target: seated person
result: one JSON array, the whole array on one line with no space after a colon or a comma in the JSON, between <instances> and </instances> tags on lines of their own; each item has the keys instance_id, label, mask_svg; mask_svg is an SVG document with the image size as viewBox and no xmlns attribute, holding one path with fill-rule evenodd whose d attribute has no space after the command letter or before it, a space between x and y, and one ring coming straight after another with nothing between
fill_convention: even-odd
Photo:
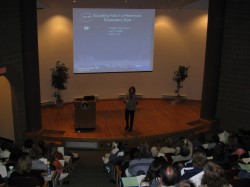
<instances>
[{"instance_id":1,"label":"seated person","mask_svg":"<svg viewBox=\"0 0 250 187\"><path fill-rule=\"evenodd\" d=\"M69 175L70 174L66 172L64 167L61 163L60 160L64 160L62 153L61 154L58 150L58 147L53 143L52 142L49 146L47 153L47 158L51 166L51 167L53 171L53 167L60 175L59 180L62 180L68 177Z\"/></svg>"},{"instance_id":2,"label":"seated person","mask_svg":"<svg viewBox=\"0 0 250 187\"><path fill-rule=\"evenodd\" d=\"M9 166L16 166L17 163L19 158L23 156L24 154L23 152L20 148L16 147L11 150L9 158L5 165L8 169Z\"/></svg>"},{"instance_id":3,"label":"seated person","mask_svg":"<svg viewBox=\"0 0 250 187\"><path fill-rule=\"evenodd\" d=\"M114 165L115 165L121 160L124 155L124 147L122 143L123 142L117 142L119 143L113 142L112 143L112 151L111 149L110 153L106 153L102 158L102 159L105 165L106 164L110 163Z\"/></svg>"},{"instance_id":4,"label":"seated person","mask_svg":"<svg viewBox=\"0 0 250 187\"><path fill-rule=\"evenodd\" d=\"M177 173L175 168L171 165L169 165L165 166L162 170L161 175L161 181L159 185L156 187L174 187L177 182Z\"/></svg>"},{"instance_id":5,"label":"seated person","mask_svg":"<svg viewBox=\"0 0 250 187\"><path fill-rule=\"evenodd\" d=\"M212 161L217 164L221 166L222 168L226 170L230 170L232 167L234 163L233 164L230 160L230 156L225 153L226 152L225 150L225 146L222 144L217 144L211 152L213 157Z\"/></svg>"},{"instance_id":6,"label":"seated person","mask_svg":"<svg viewBox=\"0 0 250 187\"><path fill-rule=\"evenodd\" d=\"M37 144L37 145L40 149L43 157L45 157L45 156L47 153L47 146L43 140L38 140L36 144Z\"/></svg>"},{"instance_id":7,"label":"seated person","mask_svg":"<svg viewBox=\"0 0 250 187\"><path fill-rule=\"evenodd\" d=\"M34 143L35 142L31 139L26 139L22 147L22 151L25 153L30 153Z\"/></svg>"},{"instance_id":8,"label":"seated person","mask_svg":"<svg viewBox=\"0 0 250 187\"><path fill-rule=\"evenodd\" d=\"M132 176L145 175L147 172L150 165L154 159L151 155L150 149L149 151L147 144L143 145L138 149L135 149L132 155L131 156L131 160L129 161L129 165L127 169L125 171L126 176L128 177Z\"/></svg>"},{"instance_id":9,"label":"seated person","mask_svg":"<svg viewBox=\"0 0 250 187\"><path fill-rule=\"evenodd\" d=\"M159 152L161 154L175 154L176 152L176 150L174 146L173 147L173 142L170 138L166 138L164 142L164 145L161 146Z\"/></svg>"},{"instance_id":10,"label":"seated person","mask_svg":"<svg viewBox=\"0 0 250 187\"><path fill-rule=\"evenodd\" d=\"M146 186L155 187L160 183L161 177L161 173L162 169L169 163L165 160L165 158L161 156L160 157L156 157L150 165L145 177L142 181L140 185L141 187Z\"/></svg>"},{"instance_id":11,"label":"seated person","mask_svg":"<svg viewBox=\"0 0 250 187\"><path fill-rule=\"evenodd\" d=\"M10 155L10 151L12 147L10 146L8 142L3 142L0 148L0 157L1 161L3 159L8 159Z\"/></svg>"},{"instance_id":12,"label":"seated person","mask_svg":"<svg viewBox=\"0 0 250 187\"><path fill-rule=\"evenodd\" d=\"M203 170L204 167L207 162L207 158L205 153L203 149L199 148L199 149L194 150L193 154L192 163L192 167L185 167L181 169L180 178L182 180L186 180L188 179L194 183L198 186L199 186L201 181L200 182L201 177L203 174L204 173Z\"/></svg>"},{"instance_id":13,"label":"seated person","mask_svg":"<svg viewBox=\"0 0 250 187\"><path fill-rule=\"evenodd\" d=\"M15 169L11 174L9 180L8 178L9 185L15 185L16 187L15 181L15 177L33 177L37 179L38 179L39 183L38 186L42 187L44 183L44 178L41 176L42 175L36 172L33 172L31 169L32 164L32 160L30 156L28 155L24 155L19 158L16 167L15 165Z\"/></svg>"},{"instance_id":14,"label":"seated person","mask_svg":"<svg viewBox=\"0 0 250 187\"><path fill-rule=\"evenodd\" d=\"M190 160L192 158L193 150L193 145L191 141L186 138L183 138L181 139L177 142L175 155L173 157L172 155L173 163L182 162L180 161Z\"/></svg>"},{"instance_id":15,"label":"seated person","mask_svg":"<svg viewBox=\"0 0 250 187\"><path fill-rule=\"evenodd\" d=\"M231 187L233 186L229 184L225 176L225 172L223 168L220 166L210 161L205 165L204 170L204 174L202 178L200 187L208 187L212 186L223 187Z\"/></svg>"}]
</instances>

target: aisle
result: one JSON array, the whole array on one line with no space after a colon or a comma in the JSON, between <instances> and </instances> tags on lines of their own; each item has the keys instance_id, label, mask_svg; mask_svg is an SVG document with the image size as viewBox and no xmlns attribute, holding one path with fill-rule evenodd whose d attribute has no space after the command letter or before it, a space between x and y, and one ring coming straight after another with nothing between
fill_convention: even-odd
<instances>
[{"instance_id":1,"label":"aisle","mask_svg":"<svg viewBox=\"0 0 250 187\"><path fill-rule=\"evenodd\" d=\"M101 158L106 151L91 151L93 150L87 151L79 151L77 150L72 152L79 152L80 160L76 162L72 175L70 179L70 183L69 184L65 184L62 186L67 187L101 187L115 187L115 184L110 181L110 175L104 172L104 165L101 159Z\"/></svg>"}]
</instances>

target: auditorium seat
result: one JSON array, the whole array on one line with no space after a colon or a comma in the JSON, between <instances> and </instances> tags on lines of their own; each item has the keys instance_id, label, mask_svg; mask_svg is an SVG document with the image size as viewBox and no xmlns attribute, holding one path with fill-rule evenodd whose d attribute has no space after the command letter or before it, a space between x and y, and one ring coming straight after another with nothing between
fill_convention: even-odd
<instances>
[{"instance_id":1,"label":"auditorium seat","mask_svg":"<svg viewBox=\"0 0 250 187\"><path fill-rule=\"evenodd\" d=\"M234 187L249 187L250 185L250 178L242 178L240 179L232 179L228 181L229 183L230 184Z\"/></svg>"},{"instance_id":2,"label":"auditorium seat","mask_svg":"<svg viewBox=\"0 0 250 187\"><path fill-rule=\"evenodd\" d=\"M226 170L225 172L227 181L228 180L235 179L238 175L240 171L240 169L237 168L235 169Z\"/></svg>"},{"instance_id":3,"label":"auditorium seat","mask_svg":"<svg viewBox=\"0 0 250 187\"><path fill-rule=\"evenodd\" d=\"M12 177L8 179L8 186L11 187L40 187L40 182L38 178L34 177L30 177L16 176L17 177Z\"/></svg>"}]
</instances>

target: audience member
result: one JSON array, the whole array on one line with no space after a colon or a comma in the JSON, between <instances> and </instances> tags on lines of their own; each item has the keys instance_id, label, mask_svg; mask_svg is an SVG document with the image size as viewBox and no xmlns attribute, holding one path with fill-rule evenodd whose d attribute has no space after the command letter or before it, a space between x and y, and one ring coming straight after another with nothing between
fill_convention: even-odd
<instances>
[{"instance_id":1,"label":"audience member","mask_svg":"<svg viewBox=\"0 0 250 187\"><path fill-rule=\"evenodd\" d=\"M188 180L183 180L179 181L178 183L176 183L175 187L196 187L196 186L192 181Z\"/></svg>"},{"instance_id":2,"label":"audience member","mask_svg":"<svg viewBox=\"0 0 250 187\"><path fill-rule=\"evenodd\" d=\"M19 158L24 155L23 151L18 147L16 147L12 149L8 160L6 164L7 169L9 166L16 166L17 163Z\"/></svg>"},{"instance_id":3,"label":"audience member","mask_svg":"<svg viewBox=\"0 0 250 187\"><path fill-rule=\"evenodd\" d=\"M42 155L44 158L47 153L48 149L46 146L45 142L42 140L38 140L37 143L38 147L40 148L42 152Z\"/></svg>"},{"instance_id":4,"label":"audience member","mask_svg":"<svg viewBox=\"0 0 250 187\"><path fill-rule=\"evenodd\" d=\"M36 172L33 172L31 169L32 164L31 160L32 161L31 157L28 155L24 155L19 158L17 163L15 167L15 170L12 172L8 181L11 182L11 181L14 182L14 177L33 177L37 178L39 182L39 186L41 186L42 187L44 183L44 178L41 176L42 175Z\"/></svg>"},{"instance_id":5,"label":"audience member","mask_svg":"<svg viewBox=\"0 0 250 187\"><path fill-rule=\"evenodd\" d=\"M180 178L181 180L188 179L198 186L199 186L201 182L201 178L203 175L203 169L207 161L207 158L205 153L203 149L201 148L197 148L193 153L192 163L192 167L185 167L181 169L181 176Z\"/></svg>"},{"instance_id":6,"label":"audience member","mask_svg":"<svg viewBox=\"0 0 250 187\"><path fill-rule=\"evenodd\" d=\"M184 138L180 139L177 143L176 150L178 150L174 153L177 155L172 156L173 160L173 163L177 163L178 162L190 160L192 158L193 150L193 146L192 142L188 139L187 138Z\"/></svg>"},{"instance_id":7,"label":"audience member","mask_svg":"<svg viewBox=\"0 0 250 187\"><path fill-rule=\"evenodd\" d=\"M161 181L159 186L157 187L174 187L177 182L177 174L176 170L173 166L169 165L165 166L162 170L161 175Z\"/></svg>"},{"instance_id":8,"label":"audience member","mask_svg":"<svg viewBox=\"0 0 250 187\"><path fill-rule=\"evenodd\" d=\"M59 180L62 180L66 178L69 174L65 171L63 166L60 161L60 160L64 160L62 153L61 154L58 150L58 148L54 143L50 143L48 148L47 157L48 160L51 165L52 171L55 167L55 169L60 175Z\"/></svg>"},{"instance_id":9,"label":"audience member","mask_svg":"<svg viewBox=\"0 0 250 187\"><path fill-rule=\"evenodd\" d=\"M126 176L136 176L140 174L146 174L150 165L154 159L152 156L150 151L148 147L148 144L143 144L140 148L135 150L135 151L131 157L132 158L129 162L129 166L128 167L125 171Z\"/></svg>"},{"instance_id":10,"label":"audience member","mask_svg":"<svg viewBox=\"0 0 250 187\"><path fill-rule=\"evenodd\" d=\"M173 142L170 138L166 138L164 141L164 145L161 146L159 152L159 153L166 154L171 154L169 155L174 154L176 153L176 150L174 146L173 147Z\"/></svg>"},{"instance_id":11,"label":"audience member","mask_svg":"<svg viewBox=\"0 0 250 187\"><path fill-rule=\"evenodd\" d=\"M22 147L22 151L25 153L30 153L33 146L34 141L32 140L34 139L26 139Z\"/></svg>"},{"instance_id":12,"label":"audience member","mask_svg":"<svg viewBox=\"0 0 250 187\"><path fill-rule=\"evenodd\" d=\"M155 158L150 165L145 177L140 185L140 186L144 186L157 187L159 185L161 178L161 170L169 163L163 158L165 157L160 156Z\"/></svg>"},{"instance_id":13,"label":"audience member","mask_svg":"<svg viewBox=\"0 0 250 187\"><path fill-rule=\"evenodd\" d=\"M232 163L230 161L230 155L226 154L225 147L223 144L217 144L211 152L212 152L213 160L213 162L221 166L223 169L228 170L232 168Z\"/></svg>"},{"instance_id":14,"label":"audience member","mask_svg":"<svg viewBox=\"0 0 250 187\"><path fill-rule=\"evenodd\" d=\"M232 187L232 185L230 185L226 179L225 174L225 173L224 169L220 166L210 161L205 165L204 170L204 174L202 178L200 187Z\"/></svg>"}]
</instances>

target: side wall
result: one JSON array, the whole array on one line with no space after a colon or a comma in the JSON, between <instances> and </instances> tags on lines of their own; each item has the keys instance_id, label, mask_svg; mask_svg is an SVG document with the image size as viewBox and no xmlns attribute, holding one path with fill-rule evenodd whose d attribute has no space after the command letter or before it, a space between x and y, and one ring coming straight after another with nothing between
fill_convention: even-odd
<instances>
[{"instance_id":1,"label":"side wall","mask_svg":"<svg viewBox=\"0 0 250 187\"><path fill-rule=\"evenodd\" d=\"M11 105L12 109L13 119L10 119L10 124L3 124L6 128L6 139L11 134L7 134L10 128L13 130L12 126L14 125L14 139L16 143L20 143L24 140L24 132L38 130L42 127L41 126L40 97L39 70L38 55L36 15L36 0L32 0L28 1L24 0L11 0L9 1L5 1L1 3L0 12L0 26L1 30L0 41L0 67L6 68L6 73L0 75L7 79L8 87L10 87L11 92L10 96L12 101L7 103L1 102L0 105ZM1 113L0 115L8 115L11 117L8 113ZM5 94L6 90L1 93L1 87L0 94ZM0 119L0 124L2 124L1 117ZM8 89L6 85L6 87L2 89ZM7 108L11 106L6 106ZM12 120L13 124L11 124Z\"/></svg>"},{"instance_id":2,"label":"side wall","mask_svg":"<svg viewBox=\"0 0 250 187\"><path fill-rule=\"evenodd\" d=\"M245 128L249 130L250 112L250 77L249 73L250 69L250 11L250 1L244 0L227 0L225 16L224 29L224 33L222 53L222 61L221 68L219 93L218 97L217 114L217 118L220 119L222 128L232 129Z\"/></svg>"}]
</instances>

